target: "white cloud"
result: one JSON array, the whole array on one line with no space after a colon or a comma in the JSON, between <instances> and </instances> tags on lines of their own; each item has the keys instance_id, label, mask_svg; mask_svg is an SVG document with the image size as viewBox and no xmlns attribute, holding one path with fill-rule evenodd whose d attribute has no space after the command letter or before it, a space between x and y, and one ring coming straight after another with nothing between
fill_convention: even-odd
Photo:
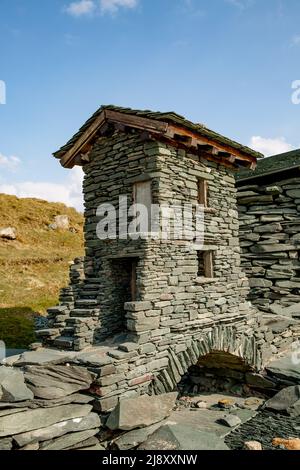
<instances>
[{"instance_id":1,"label":"white cloud","mask_svg":"<svg viewBox=\"0 0 300 470\"><path fill-rule=\"evenodd\" d=\"M249 146L255 150L262 153L267 156L270 156L287 152L293 150L295 147L287 142L284 137L273 138L264 138L260 136L253 136L250 141Z\"/></svg>"},{"instance_id":2,"label":"white cloud","mask_svg":"<svg viewBox=\"0 0 300 470\"><path fill-rule=\"evenodd\" d=\"M69 14L75 17L78 17L91 14L95 11L96 7L94 0L80 0L70 3L66 8L65 6L65 11Z\"/></svg>"},{"instance_id":3,"label":"white cloud","mask_svg":"<svg viewBox=\"0 0 300 470\"><path fill-rule=\"evenodd\" d=\"M51 202L62 202L69 206L74 207L82 212L83 208L82 184L83 174L81 167L75 167L68 176L64 184L44 182L31 182L29 181L11 184L0 184L0 193L4 193L14 195L21 198L29 197L42 199Z\"/></svg>"},{"instance_id":4,"label":"white cloud","mask_svg":"<svg viewBox=\"0 0 300 470\"><path fill-rule=\"evenodd\" d=\"M135 8L138 4L138 0L100 0L100 8L102 13L115 13L121 8L127 8L131 9Z\"/></svg>"},{"instance_id":5,"label":"white cloud","mask_svg":"<svg viewBox=\"0 0 300 470\"><path fill-rule=\"evenodd\" d=\"M13 171L17 169L21 162L19 158L15 156L6 156L0 153L0 168L5 168L11 171Z\"/></svg>"}]
</instances>

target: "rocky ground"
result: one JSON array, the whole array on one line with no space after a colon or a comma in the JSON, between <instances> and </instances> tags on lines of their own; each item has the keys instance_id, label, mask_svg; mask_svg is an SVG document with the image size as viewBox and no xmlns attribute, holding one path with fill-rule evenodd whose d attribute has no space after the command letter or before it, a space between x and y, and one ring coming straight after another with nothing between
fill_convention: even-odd
<instances>
[{"instance_id":1,"label":"rocky ground","mask_svg":"<svg viewBox=\"0 0 300 470\"><path fill-rule=\"evenodd\" d=\"M245 441L257 441L261 443L263 450L286 450L285 445L274 446L273 441L276 438L280 438L285 440L294 439L300 439L300 417L292 417L268 411L262 411L249 421L241 426L226 437L225 442L232 450L240 450L244 448Z\"/></svg>"},{"instance_id":2,"label":"rocky ground","mask_svg":"<svg viewBox=\"0 0 300 470\"><path fill-rule=\"evenodd\" d=\"M114 409L104 412L101 405L101 390L96 381L110 381L110 365L102 365L103 357L98 357L99 365L95 361L95 355L68 353L68 358L63 360L63 352L42 350L26 353L9 359L0 368L0 450L136 450L227 450L231 449L270 450L283 449L300 450L300 367L291 363L289 358L283 358L271 365L265 375L252 376L256 384L269 386L269 380L280 388L271 394L270 389L258 391L254 388L234 385L230 390L219 393L199 391L199 387L219 386L221 380L213 376L204 382L202 377L196 388L189 383L190 377L185 377L177 391L156 396L147 395L124 397ZM89 361L83 367L82 360Z\"/></svg>"}]
</instances>

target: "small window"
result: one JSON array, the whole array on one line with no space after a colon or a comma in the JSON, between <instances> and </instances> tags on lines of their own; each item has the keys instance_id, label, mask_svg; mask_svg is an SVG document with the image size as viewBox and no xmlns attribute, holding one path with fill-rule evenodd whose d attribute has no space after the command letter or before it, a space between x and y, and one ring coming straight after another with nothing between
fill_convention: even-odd
<instances>
[{"instance_id":1,"label":"small window","mask_svg":"<svg viewBox=\"0 0 300 470\"><path fill-rule=\"evenodd\" d=\"M198 204L202 205L205 207L207 207L208 201L208 184L207 180L203 179L198 179Z\"/></svg>"},{"instance_id":2,"label":"small window","mask_svg":"<svg viewBox=\"0 0 300 470\"><path fill-rule=\"evenodd\" d=\"M134 184L133 189L133 203L136 204L143 205L146 211L147 218L144 222L143 227L144 225L144 231L148 232L151 228L151 219L152 197L152 184L151 180L147 180L149 181L138 182ZM135 207L135 216L136 218L139 212ZM147 231L145 228L145 223L147 227ZM140 225L139 227L140 231L141 229Z\"/></svg>"},{"instance_id":3,"label":"small window","mask_svg":"<svg viewBox=\"0 0 300 470\"><path fill-rule=\"evenodd\" d=\"M133 202L136 204L142 204L146 206L149 211L151 210L152 199L151 182L152 181L145 181L143 182L139 182L134 184L134 192L133 196L134 200Z\"/></svg>"},{"instance_id":4,"label":"small window","mask_svg":"<svg viewBox=\"0 0 300 470\"><path fill-rule=\"evenodd\" d=\"M213 252L211 251L199 251L197 252L198 260L198 274L197 272L198 277L212 278L214 277L213 262Z\"/></svg>"}]
</instances>

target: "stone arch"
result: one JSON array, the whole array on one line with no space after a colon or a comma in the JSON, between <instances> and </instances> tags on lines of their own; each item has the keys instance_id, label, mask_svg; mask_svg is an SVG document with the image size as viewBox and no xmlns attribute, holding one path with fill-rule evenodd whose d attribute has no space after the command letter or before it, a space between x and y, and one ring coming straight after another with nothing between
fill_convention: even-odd
<instances>
[{"instance_id":1,"label":"stone arch","mask_svg":"<svg viewBox=\"0 0 300 470\"><path fill-rule=\"evenodd\" d=\"M238 332L235 327L225 326L216 326L210 331L202 334L199 338L190 339L185 350L176 353L170 346L169 355L169 360L167 365L152 382L149 390L151 394L159 394L174 391L184 374L186 374L191 366L196 365L200 358L214 352L225 352L243 359L244 363L254 371L259 371L262 365L261 354L259 348L253 335L249 336Z\"/></svg>"}]
</instances>

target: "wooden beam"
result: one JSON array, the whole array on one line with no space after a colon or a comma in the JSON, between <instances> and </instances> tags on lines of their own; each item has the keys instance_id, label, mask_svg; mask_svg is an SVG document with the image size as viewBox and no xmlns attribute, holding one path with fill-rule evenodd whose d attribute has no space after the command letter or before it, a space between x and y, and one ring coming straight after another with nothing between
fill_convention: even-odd
<instances>
[{"instance_id":1,"label":"wooden beam","mask_svg":"<svg viewBox=\"0 0 300 470\"><path fill-rule=\"evenodd\" d=\"M96 134L98 130L105 122L106 117L104 110L95 120L77 141L70 150L66 152L66 154L62 157L60 161L61 165L68 168L72 168L74 165L72 159L76 154L80 152L83 146Z\"/></svg>"},{"instance_id":2,"label":"wooden beam","mask_svg":"<svg viewBox=\"0 0 300 470\"><path fill-rule=\"evenodd\" d=\"M173 124L169 124L167 133L165 134L168 136L172 136L172 133L182 134L183 135L192 137L192 139L194 145L197 141L197 145L201 148L201 146L208 145L211 147L216 148L219 152L223 152L228 153L232 155L238 156L241 160L244 160L249 162L256 161L256 158L246 154L239 150L234 148L227 144L222 144L204 136L198 135L196 131L192 131L188 129L184 128L178 126Z\"/></svg>"},{"instance_id":3,"label":"wooden beam","mask_svg":"<svg viewBox=\"0 0 300 470\"><path fill-rule=\"evenodd\" d=\"M110 122L114 122L145 130L160 132L166 132L168 124L164 122L142 117L136 115L132 115L115 111L109 110L105 110L106 117Z\"/></svg>"},{"instance_id":4,"label":"wooden beam","mask_svg":"<svg viewBox=\"0 0 300 470\"><path fill-rule=\"evenodd\" d=\"M236 160L243 161L245 166L253 168L256 164L256 159L250 155L245 154L237 149L232 148L230 145L220 144L204 136L200 136L197 132L176 125L161 121L145 118L137 115L133 115L105 109L101 113L89 127L78 139L60 160L62 166L69 168L74 167L74 158L81 153L87 153L91 148L93 141L100 132L101 136L107 132L107 125L111 123L115 124L118 129L123 130L127 127L139 129L150 133L159 140L167 139L173 146L187 149L199 155L199 152L205 154L204 158L228 165L232 167L237 163Z\"/></svg>"}]
</instances>

